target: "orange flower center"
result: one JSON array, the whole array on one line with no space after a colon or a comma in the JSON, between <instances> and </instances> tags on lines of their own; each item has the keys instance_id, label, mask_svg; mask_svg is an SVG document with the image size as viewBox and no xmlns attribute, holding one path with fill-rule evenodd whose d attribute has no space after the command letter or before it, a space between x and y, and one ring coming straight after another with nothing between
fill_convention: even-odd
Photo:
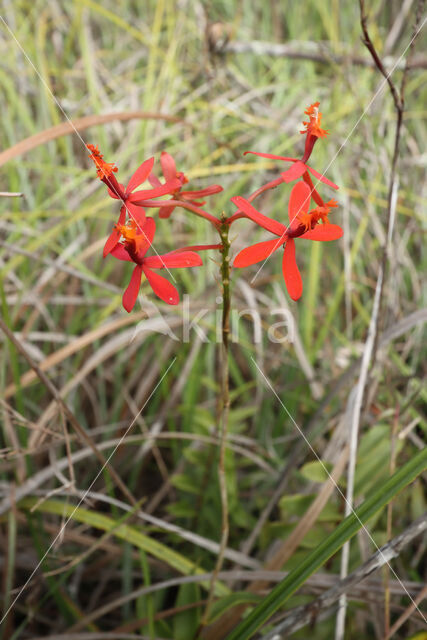
<instances>
[{"instance_id":1,"label":"orange flower center","mask_svg":"<svg viewBox=\"0 0 427 640\"><path fill-rule=\"evenodd\" d=\"M115 167L114 163L108 163L103 160L103 156L100 152L97 145L87 144L87 148L92 152L89 156L90 159L93 160L97 170L97 174L100 180L106 179L111 177L113 172L117 172L117 167Z\"/></svg>"},{"instance_id":2,"label":"orange flower center","mask_svg":"<svg viewBox=\"0 0 427 640\"><path fill-rule=\"evenodd\" d=\"M297 218L299 222L303 227L304 225L304 230L307 231L311 229L312 227L312 218L311 213L308 213L302 212L297 215Z\"/></svg>"},{"instance_id":3,"label":"orange flower center","mask_svg":"<svg viewBox=\"0 0 427 640\"><path fill-rule=\"evenodd\" d=\"M309 231L309 230L314 228L321 220L323 224L329 224L328 214L330 213L330 209L339 206L335 200L330 200L323 206L319 206L314 209L308 213L302 212L298 214L297 218L301 225L304 226L305 231Z\"/></svg>"},{"instance_id":4,"label":"orange flower center","mask_svg":"<svg viewBox=\"0 0 427 640\"><path fill-rule=\"evenodd\" d=\"M144 234L134 220L129 220L126 225L122 225L116 224L115 227L120 233L124 241L124 245L131 248L132 250L137 252L141 250L148 242L148 241Z\"/></svg>"},{"instance_id":5,"label":"orange flower center","mask_svg":"<svg viewBox=\"0 0 427 640\"><path fill-rule=\"evenodd\" d=\"M134 241L137 235L137 227L135 222L132 220L124 225L116 224L115 227L126 241Z\"/></svg>"},{"instance_id":6,"label":"orange flower center","mask_svg":"<svg viewBox=\"0 0 427 640\"><path fill-rule=\"evenodd\" d=\"M306 128L299 133L308 133L313 135L317 137L325 137L329 133L320 126L321 122L322 114L318 109L320 103L316 102L309 106L304 112L305 114L309 116L309 121L302 121Z\"/></svg>"}]
</instances>

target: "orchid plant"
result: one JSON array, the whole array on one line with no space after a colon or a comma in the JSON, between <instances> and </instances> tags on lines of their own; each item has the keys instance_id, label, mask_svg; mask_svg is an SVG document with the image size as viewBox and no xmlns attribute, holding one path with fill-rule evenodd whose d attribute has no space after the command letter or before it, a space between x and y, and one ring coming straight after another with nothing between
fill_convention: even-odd
<instances>
[{"instance_id":1,"label":"orchid plant","mask_svg":"<svg viewBox=\"0 0 427 640\"><path fill-rule=\"evenodd\" d=\"M297 301L303 293L302 278L295 258L295 240L330 241L339 239L343 233L341 227L329 221L329 216L338 203L333 199L324 201L316 187L320 183L337 190L337 185L307 164L317 141L329 133L321 127L321 115L318 101L304 111L308 117L301 132L305 137L304 152L301 159L251 151L246 152L265 158L292 163L291 167L247 197L233 196L230 201L238 208L233 215L220 214L219 218L205 209L206 198L223 190L221 186L215 184L199 190L185 190L188 180L183 172L177 170L175 161L169 153L162 151L160 160L163 182L153 173L154 158L148 159L139 166L125 187L116 179L117 168L114 163L106 163L97 146L87 145L101 181L105 184L111 197L121 203L119 217L105 244L103 255L135 264L130 281L123 295L123 306L128 313L134 308L144 275L155 295L168 304L175 305L180 301L178 291L168 280L157 272L163 269L197 267L203 264L200 252L215 249L221 252L220 276L222 285L222 341L219 385L221 416L220 449L218 471L222 510L222 533L216 566L212 576L208 599L203 620L205 625L213 599L215 582L221 567L228 538L228 503L224 464L230 400L228 359L229 339L229 319L231 302L230 285L231 268L229 231L232 224L242 218L248 219L275 236L275 238L256 243L240 251L235 258L232 267L242 268L264 261L282 247L282 273L289 296ZM169 219L178 206L208 221L219 234L219 244L187 246L159 255L153 244L156 228L155 218L146 215L146 209L157 210L159 218ZM290 193L288 207L289 220L288 224L273 219L258 211L251 203L267 190L296 181ZM314 186L311 176L318 180ZM140 187L146 182L150 184L145 188ZM312 199L316 205L311 208Z\"/></svg>"}]
</instances>

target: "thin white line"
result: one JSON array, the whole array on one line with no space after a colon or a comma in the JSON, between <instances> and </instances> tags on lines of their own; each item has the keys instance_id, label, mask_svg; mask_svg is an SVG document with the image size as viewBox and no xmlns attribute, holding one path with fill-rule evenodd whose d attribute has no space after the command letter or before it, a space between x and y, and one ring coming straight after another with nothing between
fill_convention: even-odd
<instances>
[{"instance_id":1,"label":"thin white line","mask_svg":"<svg viewBox=\"0 0 427 640\"><path fill-rule=\"evenodd\" d=\"M91 489L127 435L137 419L147 404L162 382L176 360L175 356L167 369L141 408L135 416L129 426L116 445L111 453L106 460L90 485L69 516L61 527L58 533L30 575L5 613L0 621L0 625L1 625L31 580L42 564L44 560L51 550L57 541L62 535L66 527L79 507L86 498Z\"/></svg>"},{"instance_id":2,"label":"thin white line","mask_svg":"<svg viewBox=\"0 0 427 640\"><path fill-rule=\"evenodd\" d=\"M402 587L409 598L426 623L427 623L427 620L409 593L406 588L377 545L369 532L347 500L345 496L312 446L301 429L296 422L273 387L271 383L264 373L260 368L254 358L250 356L251 359L265 380L267 384L281 405L308 446L339 493L344 500L347 506L350 506L351 511L361 526L368 536L375 548L380 554L382 558L389 567L396 579Z\"/></svg>"},{"instance_id":3,"label":"thin white line","mask_svg":"<svg viewBox=\"0 0 427 640\"><path fill-rule=\"evenodd\" d=\"M427 17L426 17L404 50L380 85L379 88L347 136L321 175L321 177L325 177L325 174L336 159L344 147L363 118L367 113L375 100L386 84L388 79L394 71L415 39L422 29L427 20ZM274 249L266 258L251 281L251 285L253 283L264 266L274 251ZM311 196L306 198L295 215L289 223L289 227L296 218L302 209L305 203L310 200ZM315 189L322 182L319 178L313 188Z\"/></svg>"},{"instance_id":4,"label":"thin white line","mask_svg":"<svg viewBox=\"0 0 427 640\"><path fill-rule=\"evenodd\" d=\"M47 83L30 58L1 14L0 18L16 43L42 83L49 93L55 103L70 125L86 149L87 146L84 140L74 125L72 121L68 116L55 96ZM135 222L138 228L143 234L149 243L149 240L143 229L126 206L126 202L119 198L118 198L121 202L130 218ZM169 270L152 243L150 244L156 254L160 259L164 267L168 272L174 282L177 282L173 275ZM110 187L114 187L107 176L106 180L110 183Z\"/></svg>"}]
</instances>

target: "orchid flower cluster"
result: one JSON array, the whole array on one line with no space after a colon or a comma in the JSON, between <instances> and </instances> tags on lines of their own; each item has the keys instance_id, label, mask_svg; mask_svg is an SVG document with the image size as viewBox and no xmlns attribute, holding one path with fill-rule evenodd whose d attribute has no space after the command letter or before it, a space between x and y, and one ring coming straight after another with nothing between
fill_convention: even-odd
<instances>
[{"instance_id":1,"label":"orchid flower cluster","mask_svg":"<svg viewBox=\"0 0 427 640\"><path fill-rule=\"evenodd\" d=\"M283 246L282 271L287 291L294 301L301 297L303 289L302 279L295 259L295 239L319 241L329 241L339 239L343 233L341 227L328 221L331 210L338 206L335 200L324 201L316 188L320 182L336 190L338 186L307 164L317 140L326 136L328 132L321 128L321 115L317 101L306 109L307 120L303 122L305 128L300 132L305 135L305 148L301 159L250 151L245 152L269 159L293 163L290 167L274 180L264 185L246 199L240 196L231 197L231 201L238 209L233 215L217 217L204 209L206 203L204 198L223 191L221 186L215 184L199 190L185 190L188 179L183 172L177 170L173 157L165 151L161 152L160 163L163 181L153 173L154 158L148 159L139 166L125 187L116 179L117 168L114 163L106 163L97 146L89 144L90 156L96 166L98 178L106 185L110 197L121 202L119 218L105 244L103 253L104 257L110 254L116 259L135 263L130 282L123 295L123 306L128 313L133 309L141 286L141 280L144 275L155 294L167 304L176 305L179 301L179 294L175 287L156 271L165 269L201 266L202 262L199 252L211 249L224 251L224 238L228 238L229 227L239 218L247 218L275 236L273 239L257 243L240 251L234 259L233 267L242 268L267 260L274 252ZM176 207L180 207L209 221L220 235L220 243L185 247L160 255L156 251L153 243L156 230L155 218L146 216L146 209L157 209L159 218L168 219ZM295 181L288 202L289 224L271 219L256 209L250 202L269 189ZM313 184L310 174L317 180L317 185ZM155 255L146 255L150 248ZM314 208L310 208L311 199L315 204ZM141 188L148 181L149 187Z\"/></svg>"}]
</instances>

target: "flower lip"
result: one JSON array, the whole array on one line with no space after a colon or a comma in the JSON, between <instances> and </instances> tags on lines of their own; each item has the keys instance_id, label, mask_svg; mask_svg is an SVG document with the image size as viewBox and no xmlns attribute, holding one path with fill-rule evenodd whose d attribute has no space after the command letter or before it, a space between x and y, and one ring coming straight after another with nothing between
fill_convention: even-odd
<instances>
[{"instance_id":1,"label":"flower lip","mask_svg":"<svg viewBox=\"0 0 427 640\"><path fill-rule=\"evenodd\" d=\"M112 177L113 172L117 172L118 169L115 165L115 163L108 163L103 160L103 154L101 154L98 148L98 145L88 144L86 146L88 150L92 152L89 157L94 163L96 167L98 177L99 177L101 181Z\"/></svg>"},{"instance_id":2,"label":"flower lip","mask_svg":"<svg viewBox=\"0 0 427 640\"><path fill-rule=\"evenodd\" d=\"M308 106L304 113L309 116L309 121L303 121L303 124L306 128L299 132L305 134L312 135L316 137L325 137L329 132L321 128L321 122L322 114L318 108L320 104L318 101Z\"/></svg>"},{"instance_id":3,"label":"flower lip","mask_svg":"<svg viewBox=\"0 0 427 640\"><path fill-rule=\"evenodd\" d=\"M319 113L318 107L320 106L320 102L318 101L308 106L304 112L304 113L310 117L310 120L312 117L317 118L317 117Z\"/></svg>"}]
</instances>

